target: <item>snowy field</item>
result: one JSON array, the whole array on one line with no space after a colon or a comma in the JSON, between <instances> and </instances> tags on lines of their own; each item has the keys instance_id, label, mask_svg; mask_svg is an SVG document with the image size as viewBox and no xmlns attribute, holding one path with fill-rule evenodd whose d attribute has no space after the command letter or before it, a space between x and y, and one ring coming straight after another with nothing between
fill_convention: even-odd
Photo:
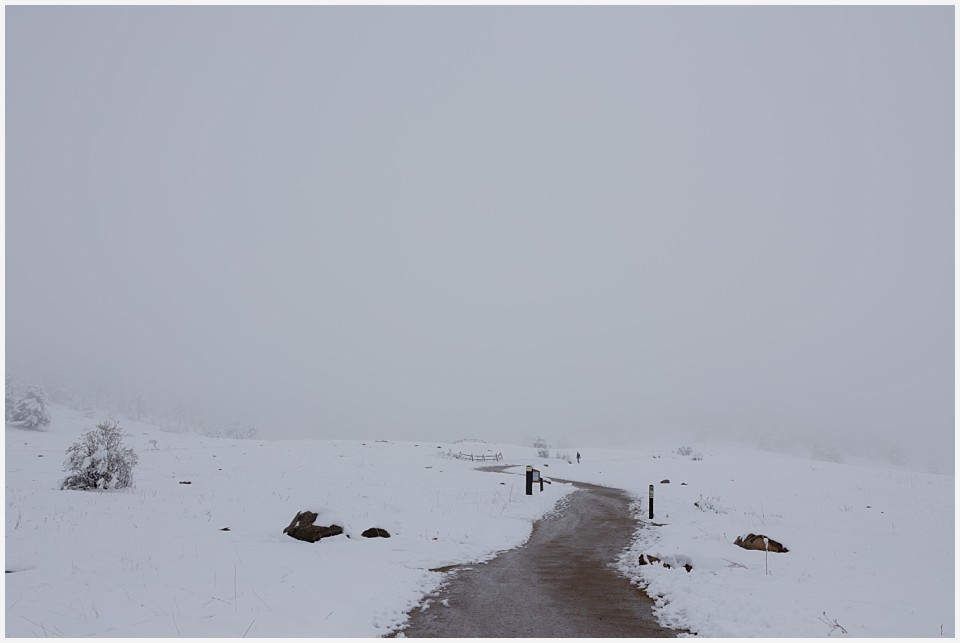
<instances>
[{"instance_id":1,"label":"snowy field","mask_svg":"<svg viewBox=\"0 0 960 643\"><path fill-rule=\"evenodd\" d=\"M506 464L540 464L545 475L600 483L630 490L646 523L647 486L655 482L655 528L641 529L620 562L622 570L657 598L660 622L705 636L736 637L773 636L954 636L954 478L861 461L824 462L733 446L692 443L693 455L678 455L679 444L661 444L642 451L580 449L583 463L535 459L535 449L510 445L348 441L229 440L163 432L151 425L120 419L139 458L132 489L105 492L59 491L65 449L101 418L52 405L52 423L44 432L6 427L6 516L5 634L9 637L209 637L376 637L398 628L423 595L443 582L438 567L484 560L526 541L533 523L573 488L556 483L526 498L521 476L473 471L476 464L450 458L449 450L502 451ZM345 527L346 534L311 544L295 540L282 533L298 510L319 510ZM737 535L761 532L790 548L784 555L747 551L731 544ZM693 571L636 565L640 552L693 566ZM364 539L358 534L371 526L389 530L391 539Z\"/></svg>"},{"instance_id":2,"label":"snowy field","mask_svg":"<svg viewBox=\"0 0 960 643\"><path fill-rule=\"evenodd\" d=\"M231 440L161 432L150 425L121 420L140 462L134 472L134 488L104 492L59 490L65 449L99 420L54 405L47 431L6 428L6 571L6 636L238 637L380 636L399 626L425 593L436 588L444 576L430 568L482 560L526 541L534 521L571 488L555 484L541 495L524 498L522 477L476 472L469 463L446 456L450 444L361 441L287 441ZM302 509L320 510L338 521L352 538L338 536L311 543L295 540L281 532ZM359 533L370 527L383 527L393 536L388 539L363 539Z\"/></svg>"},{"instance_id":3,"label":"snowy field","mask_svg":"<svg viewBox=\"0 0 960 643\"><path fill-rule=\"evenodd\" d=\"M564 476L626 489L639 498L636 509L648 523L648 484L654 484L654 522L661 526L640 531L629 551L622 556L620 568L657 600L660 623L711 637L930 637L955 635L954 477L913 471L862 460L837 463L802 458L735 446L694 444L692 456L677 455L677 446L643 453L592 451L579 467L566 465L577 473ZM787 554L745 550L731 543L738 537L750 533L762 534L786 546ZM694 567L692 571L637 564L640 553Z\"/></svg>"}]
</instances>

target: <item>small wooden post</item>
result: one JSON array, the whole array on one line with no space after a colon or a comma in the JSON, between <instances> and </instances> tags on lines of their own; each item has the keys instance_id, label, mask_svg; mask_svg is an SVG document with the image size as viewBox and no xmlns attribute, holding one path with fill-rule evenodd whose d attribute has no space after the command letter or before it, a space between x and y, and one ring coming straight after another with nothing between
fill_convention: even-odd
<instances>
[{"instance_id":1,"label":"small wooden post","mask_svg":"<svg viewBox=\"0 0 960 643\"><path fill-rule=\"evenodd\" d=\"M649 519L652 520L654 516L654 485L650 483L649 488Z\"/></svg>"},{"instance_id":2,"label":"small wooden post","mask_svg":"<svg viewBox=\"0 0 960 643\"><path fill-rule=\"evenodd\" d=\"M533 468L531 465L527 465L526 470L526 483L525 487L526 495L532 495L533 475Z\"/></svg>"}]
</instances>

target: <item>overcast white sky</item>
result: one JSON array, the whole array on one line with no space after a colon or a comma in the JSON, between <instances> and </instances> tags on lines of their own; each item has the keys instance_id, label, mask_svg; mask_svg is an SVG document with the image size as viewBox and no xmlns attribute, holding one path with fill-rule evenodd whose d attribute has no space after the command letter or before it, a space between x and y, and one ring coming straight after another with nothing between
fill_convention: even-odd
<instances>
[{"instance_id":1,"label":"overcast white sky","mask_svg":"<svg viewBox=\"0 0 960 643\"><path fill-rule=\"evenodd\" d=\"M906 441L953 457L954 439L954 7L94 7L6 7L6 362L10 373L55 372L91 380L109 371L126 387L152 395L190 394L227 409L257 412L267 436L488 437L546 435L578 444L631 442L648 431L765 431Z\"/></svg>"}]
</instances>

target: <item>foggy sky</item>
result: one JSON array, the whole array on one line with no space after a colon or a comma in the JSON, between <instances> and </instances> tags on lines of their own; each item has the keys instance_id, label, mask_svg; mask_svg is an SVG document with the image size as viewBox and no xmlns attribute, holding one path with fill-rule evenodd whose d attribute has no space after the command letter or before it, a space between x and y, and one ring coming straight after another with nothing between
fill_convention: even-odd
<instances>
[{"instance_id":1,"label":"foggy sky","mask_svg":"<svg viewBox=\"0 0 960 643\"><path fill-rule=\"evenodd\" d=\"M749 431L901 441L952 457L954 446L954 7L231 7L10 7L6 8L6 359L8 373L62 372L92 380L105 375L146 395L189 395L261 419L265 436L504 439L540 434L578 444L627 443L646 433Z\"/></svg>"}]
</instances>

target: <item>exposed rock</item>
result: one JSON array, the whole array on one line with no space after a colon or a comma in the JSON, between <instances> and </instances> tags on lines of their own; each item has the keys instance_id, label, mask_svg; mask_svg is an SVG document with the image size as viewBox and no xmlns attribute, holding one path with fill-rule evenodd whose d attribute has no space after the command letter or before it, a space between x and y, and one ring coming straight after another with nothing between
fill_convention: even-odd
<instances>
[{"instance_id":1,"label":"exposed rock","mask_svg":"<svg viewBox=\"0 0 960 643\"><path fill-rule=\"evenodd\" d=\"M180 481L179 484L183 484L188 485L193 483L190 481Z\"/></svg>"},{"instance_id":2,"label":"exposed rock","mask_svg":"<svg viewBox=\"0 0 960 643\"><path fill-rule=\"evenodd\" d=\"M669 479L665 479L660 481L660 484L669 484L670 482L670 480Z\"/></svg>"},{"instance_id":3,"label":"exposed rock","mask_svg":"<svg viewBox=\"0 0 960 643\"><path fill-rule=\"evenodd\" d=\"M645 554L641 554L639 557L639 564L644 565L658 563L661 561L659 559L653 556Z\"/></svg>"},{"instance_id":4,"label":"exposed rock","mask_svg":"<svg viewBox=\"0 0 960 643\"><path fill-rule=\"evenodd\" d=\"M763 535L750 533L746 536L737 537L734 544L739 546L745 549L752 550L766 551L778 553L785 553L790 551L780 543Z\"/></svg>"},{"instance_id":5,"label":"exposed rock","mask_svg":"<svg viewBox=\"0 0 960 643\"><path fill-rule=\"evenodd\" d=\"M315 542L323 538L338 535L343 533L342 527L334 524L327 527L323 526L317 526L313 524L319 514L309 511L298 512L288 527L283 530L284 533L294 538L308 542Z\"/></svg>"},{"instance_id":6,"label":"exposed rock","mask_svg":"<svg viewBox=\"0 0 960 643\"><path fill-rule=\"evenodd\" d=\"M377 537L388 538L391 536L385 529L372 527L362 532L361 536L367 538L375 538Z\"/></svg>"},{"instance_id":7,"label":"exposed rock","mask_svg":"<svg viewBox=\"0 0 960 643\"><path fill-rule=\"evenodd\" d=\"M638 561L640 565L648 565L659 564L668 569L672 569L672 565L654 556L647 554L641 554ZM689 573L692 569L692 565L686 563L681 566Z\"/></svg>"}]
</instances>

